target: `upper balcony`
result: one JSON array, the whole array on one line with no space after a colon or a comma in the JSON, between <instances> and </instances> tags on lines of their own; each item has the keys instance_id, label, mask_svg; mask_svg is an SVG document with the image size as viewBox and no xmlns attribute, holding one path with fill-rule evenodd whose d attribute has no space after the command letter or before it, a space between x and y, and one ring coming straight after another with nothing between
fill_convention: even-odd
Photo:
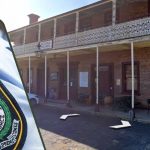
<instances>
[{"instance_id":1,"label":"upper balcony","mask_svg":"<svg viewBox=\"0 0 150 150\"><path fill-rule=\"evenodd\" d=\"M146 36L150 34L150 16L149 18L150 10L150 4L149 0L118 0L116 1L104 0L102 1L88 6L68 13L57 16L23 28L10 32L10 37L11 41L15 43L14 50L16 55L20 55L32 53L36 51L47 50L51 50L84 45L100 43L115 41L124 39L128 39L142 36Z\"/></svg>"}]
</instances>

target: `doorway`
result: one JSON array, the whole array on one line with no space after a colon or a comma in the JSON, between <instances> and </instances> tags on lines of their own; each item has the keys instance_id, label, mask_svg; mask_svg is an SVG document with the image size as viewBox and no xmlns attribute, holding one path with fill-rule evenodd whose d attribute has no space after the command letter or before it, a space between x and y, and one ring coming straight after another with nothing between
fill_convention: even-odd
<instances>
[{"instance_id":1,"label":"doorway","mask_svg":"<svg viewBox=\"0 0 150 150\"><path fill-rule=\"evenodd\" d=\"M73 100L77 100L78 94L78 64L76 63L70 63L69 68L70 72L69 73L69 89L70 99ZM65 100L66 98L67 100L67 69L66 64L60 64L59 67L59 99Z\"/></svg>"},{"instance_id":2,"label":"doorway","mask_svg":"<svg viewBox=\"0 0 150 150\"><path fill-rule=\"evenodd\" d=\"M45 81L44 69L42 68L38 68L37 71L37 94L40 96L44 97L44 93L45 87L44 85Z\"/></svg>"},{"instance_id":3,"label":"doorway","mask_svg":"<svg viewBox=\"0 0 150 150\"><path fill-rule=\"evenodd\" d=\"M112 98L114 94L114 90L113 83L114 85L113 78L114 80L113 68L113 64L100 64L99 67L99 82L98 80L99 88L99 100L105 100L103 99L107 96L111 96ZM96 65L92 65L91 70L91 77L92 99L92 103L95 104L96 100Z\"/></svg>"},{"instance_id":4,"label":"doorway","mask_svg":"<svg viewBox=\"0 0 150 150\"><path fill-rule=\"evenodd\" d=\"M45 97L45 69L43 68L38 68L37 71L37 94L40 96ZM46 98L48 95L48 85L49 87L48 83L49 84L48 80L49 68L47 68L47 85L46 90L47 88L47 93Z\"/></svg>"}]
</instances>

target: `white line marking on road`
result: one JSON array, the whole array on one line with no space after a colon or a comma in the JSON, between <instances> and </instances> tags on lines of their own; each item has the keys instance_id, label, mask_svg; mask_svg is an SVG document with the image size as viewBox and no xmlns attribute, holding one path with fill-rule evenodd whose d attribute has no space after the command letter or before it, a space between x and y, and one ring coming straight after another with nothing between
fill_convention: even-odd
<instances>
[{"instance_id":1,"label":"white line marking on road","mask_svg":"<svg viewBox=\"0 0 150 150\"><path fill-rule=\"evenodd\" d=\"M122 125L109 126L111 127L109 128L117 129L129 127L131 127L131 125L128 121L124 121L122 120L121 119Z\"/></svg>"},{"instance_id":2,"label":"white line marking on road","mask_svg":"<svg viewBox=\"0 0 150 150\"><path fill-rule=\"evenodd\" d=\"M65 120L69 117L74 116L79 116L81 114L64 114L66 115L62 115L60 118L61 120Z\"/></svg>"}]
</instances>

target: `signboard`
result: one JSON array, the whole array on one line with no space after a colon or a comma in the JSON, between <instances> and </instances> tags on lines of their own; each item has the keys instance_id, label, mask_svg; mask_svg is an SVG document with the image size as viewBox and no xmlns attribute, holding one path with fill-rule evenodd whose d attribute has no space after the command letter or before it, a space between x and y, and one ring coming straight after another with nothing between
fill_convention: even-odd
<instances>
[{"instance_id":1,"label":"signboard","mask_svg":"<svg viewBox=\"0 0 150 150\"><path fill-rule=\"evenodd\" d=\"M48 49L52 49L52 42L53 44L52 40L48 40L50 41L43 41L39 43L39 49L42 50Z\"/></svg>"},{"instance_id":2,"label":"signboard","mask_svg":"<svg viewBox=\"0 0 150 150\"><path fill-rule=\"evenodd\" d=\"M80 83L79 81L80 87L88 87L88 72L81 72L79 73L79 77Z\"/></svg>"},{"instance_id":3,"label":"signboard","mask_svg":"<svg viewBox=\"0 0 150 150\"><path fill-rule=\"evenodd\" d=\"M50 73L50 79L51 81L58 80L58 72L54 72Z\"/></svg>"}]
</instances>

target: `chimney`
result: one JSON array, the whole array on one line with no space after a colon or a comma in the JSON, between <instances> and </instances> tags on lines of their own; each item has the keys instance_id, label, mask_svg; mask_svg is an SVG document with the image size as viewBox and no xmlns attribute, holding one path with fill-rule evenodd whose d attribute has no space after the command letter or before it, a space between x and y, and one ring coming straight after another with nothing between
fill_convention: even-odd
<instances>
[{"instance_id":1,"label":"chimney","mask_svg":"<svg viewBox=\"0 0 150 150\"><path fill-rule=\"evenodd\" d=\"M28 15L29 19L29 24L32 24L38 22L38 20L40 16L37 15L32 13L33 14L30 14Z\"/></svg>"}]
</instances>

